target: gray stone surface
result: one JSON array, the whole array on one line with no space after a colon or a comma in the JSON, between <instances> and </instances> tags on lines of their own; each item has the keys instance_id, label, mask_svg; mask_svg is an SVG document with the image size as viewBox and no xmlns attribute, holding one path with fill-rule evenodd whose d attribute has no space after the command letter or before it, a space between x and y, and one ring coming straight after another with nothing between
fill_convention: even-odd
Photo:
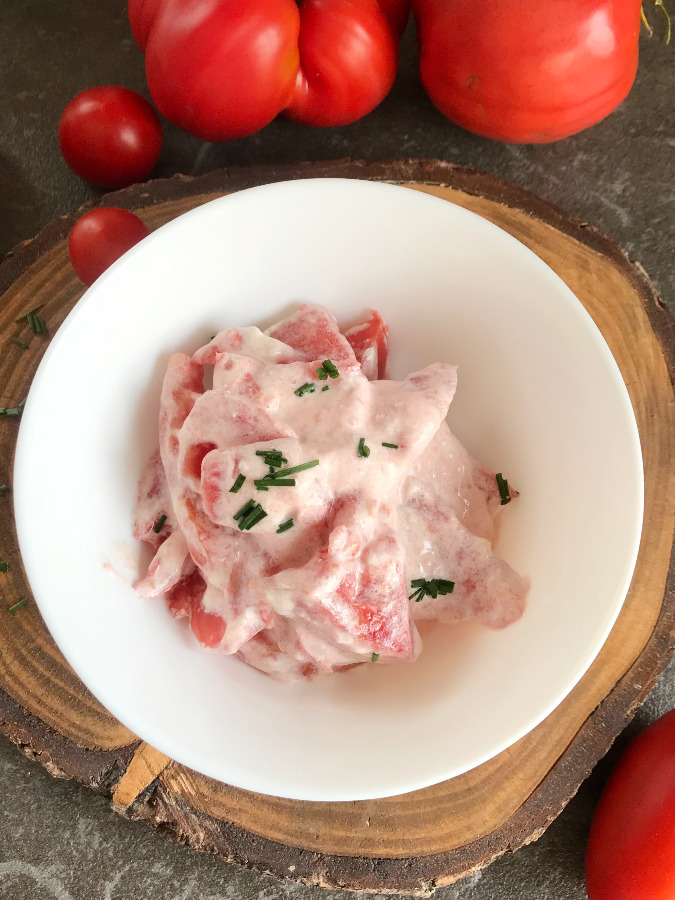
<instances>
[{"instance_id":1,"label":"gray stone surface","mask_svg":"<svg viewBox=\"0 0 675 900\"><path fill-rule=\"evenodd\" d=\"M0 739L0 900L209 900L345 900L356 895L281 882L174 845L142 824L126 821L112 812L106 799L77 784L54 780L38 764L25 760L9 742ZM481 873L435 893L437 900L585 900L582 859L593 807L613 762L632 734L675 705L675 667L674 663L606 758L597 767L570 804L539 841L499 859Z\"/></svg>"},{"instance_id":2,"label":"gray stone surface","mask_svg":"<svg viewBox=\"0 0 675 900\"><path fill-rule=\"evenodd\" d=\"M642 35L639 75L631 95L612 116L586 132L556 144L530 147L498 144L463 132L440 116L426 98L416 74L413 29L404 38L400 76L391 95L373 115L344 129L314 130L280 119L255 136L223 145L203 144L165 122L165 146L156 174L201 173L221 166L349 157L374 160L414 157L439 158L489 171L529 189L613 235L648 270L664 300L674 308L675 282L671 251L675 243L675 125L673 48ZM0 739L0 900L233 900L237 898L335 900L346 895L276 881L175 846L142 825L125 821L112 813L105 799L76 784L54 780L5 741ZM57 216L100 194L69 171L59 155L55 131L61 110L76 92L96 84L120 83L145 93L142 58L129 33L124 0L0 0L0 256ZM624 735L540 841L503 858L481 873L437 893L442 900L584 900L583 851L593 806L615 756L631 734L675 705L675 669L672 665Z\"/></svg>"}]
</instances>

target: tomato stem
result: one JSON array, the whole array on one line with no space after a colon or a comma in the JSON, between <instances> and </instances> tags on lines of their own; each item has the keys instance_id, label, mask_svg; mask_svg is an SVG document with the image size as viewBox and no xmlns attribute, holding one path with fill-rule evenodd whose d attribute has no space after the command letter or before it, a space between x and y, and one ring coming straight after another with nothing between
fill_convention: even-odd
<instances>
[{"instance_id":1,"label":"tomato stem","mask_svg":"<svg viewBox=\"0 0 675 900\"><path fill-rule=\"evenodd\" d=\"M667 9L664 4L663 0L654 0L656 6L661 9L666 19L666 34L665 43L669 45L671 38L671 32L672 30L671 19Z\"/></svg>"},{"instance_id":2,"label":"tomato stem","mask_svg":"<svg viewBox=\"0 0 675 900\"><path fill-rule=\"evenodd\" d=\"M642 24L644 25L647 31L650 38L653 36L653 30L647 18L644 10L644 6L641 6L640 15Z\"/></svg>"},{"instance_id":3,"label":"tomato stem","mask_svg":"<svg viewBox=\"0 0 675 900\"><path fill-rule=\"evenodd\" d=\"M654 0L654 5L660 9L665 17L666 21L666 29L665 44L668 45L671 39L672 28L671 17L664 3L664 0ZM653 30L645 14L644 5L642 5L640 11L641 21L647 30L650 38L653 36Z\"/></svg>"}]
</instances>

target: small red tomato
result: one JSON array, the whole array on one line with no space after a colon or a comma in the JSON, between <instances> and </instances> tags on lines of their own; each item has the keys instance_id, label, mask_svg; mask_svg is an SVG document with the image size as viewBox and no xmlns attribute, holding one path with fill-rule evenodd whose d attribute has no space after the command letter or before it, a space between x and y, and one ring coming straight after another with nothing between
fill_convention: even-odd
<instances>
[{"instance_id":1,"label":"small red tomato","mask_svg":"<svg viewBox=\"0 0 675 900\"><path fill-rule=\"evenodd\" d=\"M654 722L631 742L614 769L603 791L593 819L586 854L586 886L590 900L672 900L675 896L675 709Z\"/></svg>"},{"instance_id":2,"label":"small red tomato","mask_svg":"<svg viewBox=\"0 0 675 900\"><path fill-rule=\"evenodd\" d=\"M76 222L69 236L69 252L72 265L78 277L89 287L107 268L133 246L149 234L147 226L134 213L115 207L100 207L87 212Z\"/></svg>"},{"instance_id":3,"label":"small red tomato","mask_svg":"<svg viewBox=\"0 0 675 900\"><path fill-rule=\"evenodd\" d=\"M156 164L162 147L162 131L158 115L146 100L131 90L118 86L103 86L85 90L70 101L62 113L58 130L59 147L66 162L79 176L97 186L111 189L120 188L146 179Z\"/></svg>"}]
</instances>

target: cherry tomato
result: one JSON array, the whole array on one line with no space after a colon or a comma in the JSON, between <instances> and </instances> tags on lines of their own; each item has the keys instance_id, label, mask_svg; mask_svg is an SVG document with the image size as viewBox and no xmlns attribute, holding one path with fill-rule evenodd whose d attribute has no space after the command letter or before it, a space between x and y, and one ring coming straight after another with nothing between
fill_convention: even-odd
<instances>
[{"instance_id":1,"label":"cherry tomato","mask_svg":"<svg viewBox=\"0 0 675 900\"><path fill-rule=\"evenodd\" d=\"M637 70L641 0L452 0L413 0L413 11L417 21L421 79L430 98L443 114L459 125L475 133L503 141L533 143L548 142L574 134L606 117L628 94Z\"/></svg>"},{"instance_id":2,"label":"cherry tomato","mask_svg":"<svg viewBox=\"0 0 675 900\"><path fill-rule=\"evenodd\" d=\"M98 186L111 189L123 187L146 179L156 164L162 147L162 130L157 114L148 102L135 92L119 86L102 86L86 90L76 96L63 110L58 129L59 146L66 163L82 178Z\"/></svg>"},{"instance_id":3,"label":"cherry tomato","mask_svg":"<svg viewBox=\"0 0 675 900\"><path fill-rule=\"evenodd\" d=\"M614 769L603 791L593 819L586 854L586 883L589 900L672 900L675 896L675 709L649 726L631 742Z\"/></svg>"},{"instance_id":4,"label":"cherry tomato","mask_svg":"<svg viewBox=\"0 0 675 900\"><path fill-rule=\"evenodd\" d=\"M72 265L78 277L89 287L107 268L133 246L149 234L147 226L135 215L129 211L113 207L99 207L83 215L76 223L69 236L69 252Z\"/></svg>"}]
</instances>

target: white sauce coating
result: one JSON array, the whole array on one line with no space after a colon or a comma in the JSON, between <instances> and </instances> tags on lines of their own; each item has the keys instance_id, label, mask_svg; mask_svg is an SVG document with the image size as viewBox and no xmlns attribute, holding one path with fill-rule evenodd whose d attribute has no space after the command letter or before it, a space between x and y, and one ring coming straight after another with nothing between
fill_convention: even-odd
<instances>
[{"instance_id":1,"label":"white sauce coating","mask_svg":"<svg viewBox=\"0 0 675 900\"><path fill-rule=\"evenodd\" d=\"M134 586L141 597L166 596L172 614L188 617L195 635L207 647L238 655L243 661L281 680L305 678L364 662L413 661L422 645L413 621L424 618L452 622L474 619L490 627L504 627L522 615L529 584L491 551L501 507L495 475L477 463L451 433L445 420L457 383L456 367L437 362L401 381L373 380L386 368L386 327L378 315L342 336L333 317L320 307L306 306L264 333L253 327L223 331L191 358L179 353L170 358L163 387L160 417L160 453L151 459L141 479L133 533L157 550L145 577ZM454 581L453 591L409 599L415 579ZM264 452L277 451L284 460L276 471L296 484L271 486ZM240 530L243 506L259 504L265 514L248 530ZM339 370L339 378L316 372L327 358ZM213 366L212 387L204 391L205 366ZM314 462L313 466L285 476L282 470ZM167 516L158 534L155 529L161 516ZM278 532L292 518L293 526Z\"/></svg>"}]
</instances>

